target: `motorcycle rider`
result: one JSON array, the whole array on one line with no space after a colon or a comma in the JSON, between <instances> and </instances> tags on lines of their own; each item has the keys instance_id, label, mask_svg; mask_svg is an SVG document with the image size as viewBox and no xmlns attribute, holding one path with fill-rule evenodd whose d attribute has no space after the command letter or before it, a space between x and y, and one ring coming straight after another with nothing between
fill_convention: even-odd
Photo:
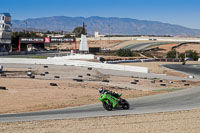
<instances>
[{"instance_id":1,"label":"motorcycle rider","mask_svg":"<svg viewBox=\"0 0 200 133\"><path fill-rule=\"evenodd\" d=\"M118 93L117 92L113 92L109 90L107 90L103 87L100 87L99 90L100 95L103 95L105 93L109 94L117 98L121 101L121 99Z\"/></svg>"}]
</instances>

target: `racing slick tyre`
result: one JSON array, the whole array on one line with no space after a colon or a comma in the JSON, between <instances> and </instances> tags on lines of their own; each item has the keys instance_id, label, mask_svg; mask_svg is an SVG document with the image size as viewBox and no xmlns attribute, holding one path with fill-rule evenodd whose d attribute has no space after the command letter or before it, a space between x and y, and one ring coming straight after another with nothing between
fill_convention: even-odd
<instances>
[{"instance_id":1,"label":"racing slick tyre","mask_svg":"<svg viewBox=\"0 0 200 133\"><path fill-rule=\"evenodd\" d=\"M121 102L122 106L122 107L124 110L128 110L130 107L129 103L127 103L129 102L124 99L122 99L122 104Z\"/></svg>"},{"instance_id":2,"label":"racing slick tyre","mask_svg":"<svg viewBox=\"0 0 200 133\"><path fill-rule=\"evenodd\" d=\"M108 105L104 100L103 105L104 109L106 109L108 111L112 111L113 108L111 102L110 104L110 101Z\"/></svg>"}]
</instances>

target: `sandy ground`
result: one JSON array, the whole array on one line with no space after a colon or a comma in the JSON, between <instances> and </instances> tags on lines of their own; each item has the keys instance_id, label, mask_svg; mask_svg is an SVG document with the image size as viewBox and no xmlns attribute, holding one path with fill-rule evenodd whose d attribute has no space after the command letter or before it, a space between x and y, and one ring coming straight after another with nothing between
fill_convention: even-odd
<instances>
[{"instance_id":1,"label":"sandy ground","mask_svg":"<svg viewBox=\"0 0 200 133\"><path fill-rule=\"evenodd\" d=\"M0 98L1 96L0 105L0 113L13 113L33 111L77 106L89 104L99 103L99 97L98 88L103 86L107 89L121 93L123 93L123 98L132 98L139 97L172 91L176 89L180 89L189 88L183 84L189 83L191 88L200 84L199 82L191 82L171 81L174 82L170 84L168 80L163 80L160 83L160 79L145 79L129 77L124 77L104 75L95 70L89 70L85 67L61 66L56 66L52 65L47 68L43 68L43 65L12 65L12 64L4 67L5 72L7 75L7 77L0 77L0 86L5 86L9 90L0 90ZM34 79L29 78L26 74L29 69L34 73L36 78ZM74 78L83 79L83 82L77 82L73 80ZM55 83L59 86L50 86L50 83ZM48 72L50 73L43 76L39 74ZM138 80L137 84L131 84L131 82L135 82L135 80ZM101 80L109 80L109 83L103 82ZM159 84L166 84L166 86L162 86ZM58 76L61 78L56 78L53 76ZM88 77L87 74L92 74ZM153 80L156 83L152 83Z\"/></svg>"},{"instance_id":2,"label":"sandy ground","mask_svg":"<svg viewBox=\"0 0 200 133\"><path fill-rule=\"evenodd\" d=\"M163 50L159 51L161 53L166 53L172 49L172 47L179 45L176 43L171 43L169 44L164 44L157 46L153 46L149 48L154 48L159 47L159 48Z\"/></svg>"},{"instance_id":3,"label":"sandy ground","mask_svg":"<svg viewBox=\"0 0 200 133\"><path fill-rule=\"evenodd\" d=\"M157 41L149 41L133 40L122 41L120 40L95 40L93 41L88 41L88 46L91 47L96 47L107 48L111 50L117 50L121 48L123 48L130 45L138 44L142 43L146 43L151 42L149 43L155 42ZM75 48L75 44L73 42L72 44L66 43L67 44L57 45L52 45L52 48L65 49L73 49ZM79 48L80 42L79 40L77 43L77 48Z\"/></svg>"},{"instance_id":4,"label":"sandy ground","mask_svg":"<svg viewBox=\"0 0 200 133\"><path fill-rule=\"evenodd\" d=\"M131 41L126 41L122 42L117 45L113 45L113 46L109 48L112 50L117 50L121 48L123 48L130 45L136 45L136 44L149 43L147 42L151 43L155 41L149 41L135 40L129 40Z\"/></svg>"},{"instance_id":5,"label":"sandy ground","mask_svg":"<svg viewBox=\"0 0 200 133\"><path fill-rule=\"evenodd\" d=\"M88 46L91 47L95 47L106 48L113 47L118 44L124 41L118 40L109 40L111 41L107 40L96 40L94 41L88 41ZM68 44L56 45L52 46L52 48L55 47L53 48L64 49L69 49L71 50L75 48L75 44L74 43L70 44L66 43ZM79 42L78 40L76 48L79 49L80 44L80 40Z\"/></svg>"},{"instance_id":6,"label":"sandy ground","mask_svg":"<svg viewBox=\"0 0 200 133\"><path fill-rule=\"evenodd\" d=\"M198 133L200 130L200 110L193 110L191 111L182 111L178 112L158 113L152 114L132 115L122 116L104 117L90 118L80 119L58 120L39 121L25 122L4 123L0 123L0 132L13 133L17 133L21 132L32 133L38 132L39 133L48 133L46 132L55 133L64 133L68 132L73 133L102 133L106 132L113 133L125 133L123 132L130 133Z\"/></svg>"},{"instance_id":7,"label":"sandy ground","mask_svg":"<svg viewBox=\"0 0 200 133\"><path fill-rule=\"evenodd\" d=\"M192 44L186 44L181 46L175 49L179 52L182 53L183 53L188 50L193 50L197 52L198 53L200 53L200 49L199 44L194 44L190 43Z\"/></svg>"},{"instance_id":8,"label":"sandy ground","mask_svg":"<svg viewBox=\"0 0 200 133\"><path fill-rule=\"evenodd\" d=\"M49 86L50 80L26 79L15 79L10 78L8 79L0 79L1 86L5 86L9 89L6 91L0 89L0 98L1 96L0 105L0 109L1 107L0 113L13 113L33 111L51 109L60 108L90 104L99 103L99 97L98 88L102 85L95 83L90 83L86 82L84 83L80 83L72 82L64 80L58 80L53 82L58 84L58 86ZM160 92L146 91L137 90L121 89L116 88L118 87L114 87L107 85L103 85L108 89L122 93L124 98L129 98L138 97L142 96L156 94Z\"/></svg>"},{"instance_id":9,"label":"sandy ground","mask_svg":"<svg viewBox=\"0 0 200 133\"><path fill-rule=\"evenodd\" d=\"M163 80L160 83L160 79L145 79L129 77L124 77L104 75L95 70L89 70L85 67L61 66L56 66L52 65L47 68L44 68L43 65L20 65L12 64L4 67L5 73L8 77L0 77L0 86L4 86L9 90L0 90L0 98L1 96L0 105L0 113L13 113L34 111L52 109L68 107L84 105L89 104L99 103L99 97L98 88L103 86L107 89L121 93L123 93L123 98L134 98L139 97L172 91L177 89L181 89L196 86L200 84L199 82L191 82L171 81L174 82L170 84L168 80ZM29 78L26 74L29 69L34 73L36 78L34 79ZM74 78L83 79L83 82L77 82L73 80ZM50 86L50 83L55 83L59 86ZM50 73L43 76L39 74L48 72ZM137 84L131 84L131 82L135 82L135 80L138 80ZM105 82L102 82L102 80L109 80L109 83ZM184 86L187 82L191 86ZM53 76L58 76L61 78L56 78ZM166 84L166 86L161 86L161 84ZM88 77L87 74L92 74ZM154 83L151 82L154 81Z\"/></svg>"},{"instance_id":10,"label":"sandy ground","mask_svg":"<svg viewBox=\"0 0 200 133\"><path fill-rule=\"evenodd\" d=\"M42 65L33 65L31 69L29 69L30 65L26 66L24 65L18 66L14 69L14 65L11 65L4 68L5 72L7 75L7 77L0 77L0 86L4 86L9 90L0 90L0 98L1 96L0 105L0 113L13 113L33 111L51 109L68 107L84 105L89 104L99 103L99 97L98 88L103 86L107 89L121 93L123 93L123 98L131 98L138 97L160 93L164 92L157 92L150 90L145 90L135 89L135 86L131 86L130 81L133 80L131 77L127 78L128 77L119 77L106 76L99 73L94 70L87 70L87 68L79 67L81 68L73 67L59 66L59 70L57 66L50 66L45 70ZM32 70L36 77L34 80L30 78L25 74L28 70ZM75 78L84 79L84 82L77 82L72 80ZM110 83L105 83L101 81L105 79L111 80ZM47 71L50 73L44 76L38 75ZM50 83L55 83L59 86L50 86ZM58 79L53 77L56 75L61 77ZM92 76L85 76L89 73ZM118 81L119 78L123 81ZM121 84L118 86L119 82ZM81 78L78 76L82 76ZM127 82L126 80L130 80Z\"/></svg>"},{"instance_id":11,"label":"sandy ground","mask_svg":"<svg viewBox=\"0 0 200 133\"><path fill-rule=\"evenodd\" d=\"M198 52L196 53L200 53L200 49L199 44L189 43L187 44L185 44L176 48L176 51L180 53L183 53L188 50L192 50ZM172 44L167 44L156 46L152 46L151 48L159 47L160 49L164 49L162 50L157 52L162 53L166 53L172 49L172 47L179 45L175 43L170 43Z\"/></svg>"}]
</instances>

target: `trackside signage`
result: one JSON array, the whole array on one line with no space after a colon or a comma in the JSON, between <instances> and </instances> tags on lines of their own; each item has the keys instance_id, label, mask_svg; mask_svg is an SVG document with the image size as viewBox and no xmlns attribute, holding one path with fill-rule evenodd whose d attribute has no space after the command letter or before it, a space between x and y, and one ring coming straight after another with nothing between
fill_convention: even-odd
<instances>
[{"instance_id":1,"label":"trackside signage","mask_svg":"<svg viewBox=\"0 0 200 133\"><path fill-rule=\"evenodd\" d=\"M75 42L75 38L59 38L51 37L50 40L51 43L64 43L71 42Z\"/></svg>"},{"instance_id":2,"label":"trackside signage","mask_svg":"<svg viewBox=\"0 0 200 133\"><path fill-rule=\"evenodd\" d=\"M52 37L48 38L50 37L40 38L25 38L21 37L20 40L21 43L66 43L75 42L75 38L60 38Z\"/></svg>"},{"instance_id":3,"label":"trackside signage","mask_svg":"<svg viewBox=\"0 0 200 133\"><path fill-rule=\"evenodd\" d=\"M20 38L21 43L44 43L44 38Z\"/></svg>"}]
</instances>

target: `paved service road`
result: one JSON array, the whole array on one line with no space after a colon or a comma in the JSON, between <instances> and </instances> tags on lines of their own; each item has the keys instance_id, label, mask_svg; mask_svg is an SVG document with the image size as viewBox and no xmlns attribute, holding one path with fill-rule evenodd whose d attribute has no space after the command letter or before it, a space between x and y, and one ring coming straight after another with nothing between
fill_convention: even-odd
<instances>
[{"instance_id":1,"label":"paved service road","mask_svg":"<svg viewBox=\"0 0 200 133\"><path fill-rule=\"evenodd\" d=\"M13 114L6 114L0 115L0 122L6 122L21 121L42 120L62 119L79 118L91 117L106 116L119 115L136 114L151 113L162 112L173 111L184 110L195 109L200 108L200 87L189 89L188 89L157 95L144 97L135 99L129 99L130 104L131 106L130 110L122 110L106 111L104 110L102 105L100 104L90 105L78 107L64 109L60 109L48 111L36 112L29 113Z\"/></svg>"}]
</instances>

